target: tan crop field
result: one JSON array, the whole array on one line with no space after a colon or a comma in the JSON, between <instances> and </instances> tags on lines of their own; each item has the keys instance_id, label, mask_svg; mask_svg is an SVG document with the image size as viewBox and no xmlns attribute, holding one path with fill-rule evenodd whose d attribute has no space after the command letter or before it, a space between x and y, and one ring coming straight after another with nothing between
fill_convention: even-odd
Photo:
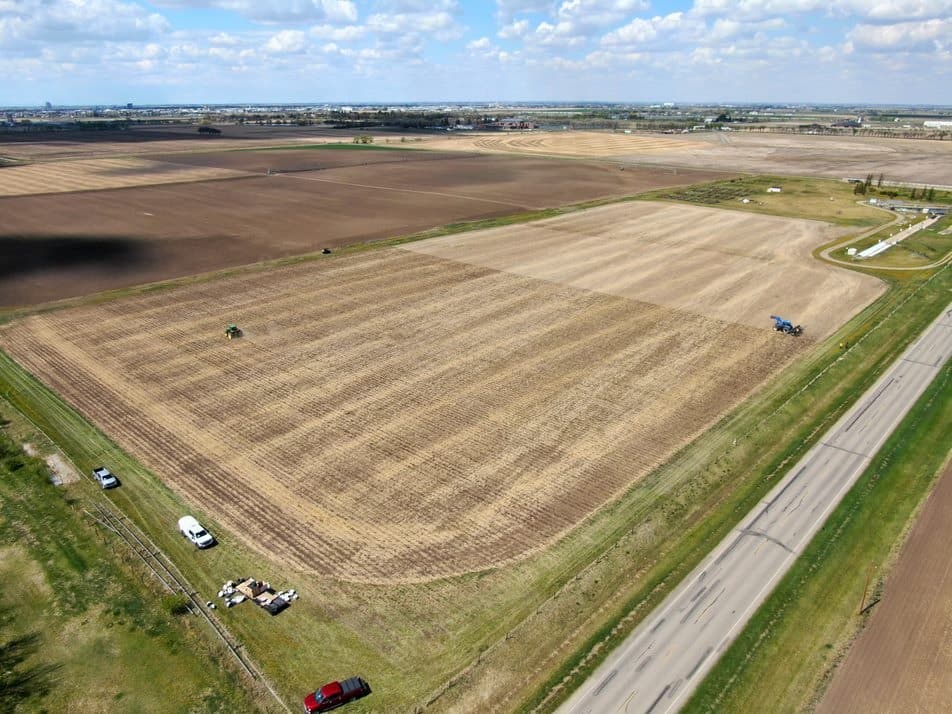
<instances>
[{"instance_id":1,"label":"tan crop field","mask_svg":"<svg viewBox=\"0 0 952 714\"><path fill-rule=\"evenodd\" d=\"M819 223L648 203L616 205L531 224L412 244L412 250L388 249L291 266L30 317L2 328L0 345L185 497L264 555L294 567L352 581L420 581L484 569L526 557L561 535L638 480L882 290L879 281L814 262L808 252L838 229ZM797 340L773 333L768 314L780 308L807 326L807 337ZM222 328L234 321L246 331L241 341L226 341Z\"/></svg>"},{"instance_id":2,"label":"tan crop field","mask_svg":"<svg viewBox=\"0 0 952 714\"><path fill-rule=\"evenodd\" d=\"M0 196L20 196L59 193L198 181L246 176L245 172L225 168L190 166L139 158L117 158L87 159L23 165L7 167L0 171Z\"/></svg>"},{"instance_id":3,"label":"tan crop field","mask_svg":"<svg viewBox=\"0 0 952 714\"><path fill-rule=\"evenodd\" d=\"M451 138L427 139L423 145L428 149L469 150L496 153L538 154L577 157L602 157L625 156L635 153L696 149L705 145L692 137L673 136L657 134L625 134L602 132L566 131L562 132L524 132L466 135Z\"/></svg>"},{"instance_id":4,"label":"tan crop field","mask_svg":"<svg viewBox=\"0 0 952 714\"><path fill-rule=\"evenodd\" d=\"M818 339L828 336L853 313L883 292L881 283L811 260L811 249L850 230L819 222L650 202L631 202L611 205L527 225L496 228L473 236L462 234L408 244L406 249L668 307L714 320L760 327L772 325L768 315L780 313L802 323L810 336ZM716 328L695 316L697 329L714 333Z\"/></svg>"},{"instance_id":5,"label":"tan crop field","mask_svg":"<svg viewBox=\"0 0 952 714\"><path fill-rule=\"evenodd\" d=\"M507 134L465 134L425 141L422 146L433 149L598 158L639 165L673 166L698 169L837 178L877 176L882 173L887 182L908 182L952 187L952 141L874 138L867 137L803 135L713 131L672 135L644 132L629 134L577 131L551 132L533 131Z\"/></svg>"}]
</instances>

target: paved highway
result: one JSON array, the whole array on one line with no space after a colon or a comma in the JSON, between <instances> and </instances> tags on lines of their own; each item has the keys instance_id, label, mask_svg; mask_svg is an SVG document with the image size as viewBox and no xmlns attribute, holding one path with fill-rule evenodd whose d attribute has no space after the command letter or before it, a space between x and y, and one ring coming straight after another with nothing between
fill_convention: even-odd
<instances>
[{"instance_id":1,"label":"paved highway","mask_svg":"<svg viewBox=\"0 0 952 714\"><path fill-rule=\"evenodd\" d=\"M947 309L889 369L707 557L558 710L563 714L644 713L661 714L676 711L682 706L837 505L952 353L952 309Z\"/></svg>"}]
</instances>

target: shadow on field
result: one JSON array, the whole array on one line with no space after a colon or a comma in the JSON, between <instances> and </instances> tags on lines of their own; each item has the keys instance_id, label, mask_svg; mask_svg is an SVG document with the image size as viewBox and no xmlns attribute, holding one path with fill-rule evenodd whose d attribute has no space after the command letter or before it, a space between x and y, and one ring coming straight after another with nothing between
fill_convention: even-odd
<instances>
[{"instance_id":1,"label":"shadow on field","mask_svg":"<svg viewBox=\"0 0 952 714\"><path fill-rule=\"evenodd\" d=\"M3 641L0 645L0 708L4 711L13 711L21 702L35 696L43 696L51 690L53 678L59 667L52 664L26 662L40 649L41 637L34 632Z\"/></svg>"},{"instance_id":2,"label":"shadow on field","mask_svg":"<svg viewBox=\"0 0 952 714\"><path fill-rule=\"evenodd\" d=\"M142 242L126 238L106 238L86 236L0 236L0 279L37 271L81 267L99 268L112 266L125 268L142 262L146 259L146 252Z\"/></svg>"}]
</instances>

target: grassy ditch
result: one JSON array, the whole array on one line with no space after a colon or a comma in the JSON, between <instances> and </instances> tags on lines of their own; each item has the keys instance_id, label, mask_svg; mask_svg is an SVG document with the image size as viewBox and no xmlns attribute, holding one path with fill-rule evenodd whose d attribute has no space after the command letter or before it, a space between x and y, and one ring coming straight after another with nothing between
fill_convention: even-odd
<instances>
[{"instance_id":1,"label":"grassy ditch","mask_svg":"<svg viewBox=\"0 0 952 714\"><path fill-rule=\"evenodd\" d=\"M104 534L84 520L83 510L88 504L80 484L53 486L45 463L22 452L17 442L25 437L36 443L36 436L5 402L0 402L0 553L0 669L0 711L59 711L65 707L71 711L152 712L206 711L211 712L247 711L255 705L231 668L207 665L222 656L204 637L191 615L174 615L160 605L155 582Z\"/></svg>"},{"instance_id":2,"label":"grassy ditch","mask_svg":"<svg viewBox=\"0 0 952 714\"><path fill-rule=\"evenodd\" d=\"M639 516L661 536L655 544L648 565L637 570L629 561L625 577L614 583L616 592L565 647L568 652L523 704L521 710L552 711L703 558L863 392L921 330L945 307L952 284L952 271L945 269L928 282L899 284L832 337L806 361L785 371L782 376L681 452L613 507ZM630 536L623 533L617 541L606 538L609 547L599 558L625 569L625 559L614 556L619 549L629 550ZM668 483L681 478L683 486L669 490L661 499L651 500L637 493L643 488ZM847 335L853 346L840 356L836 343ZM690 471L693 476L685 480L681 474ZM618 526L625 521L617 514Z\"/></svg>"},{"instance_id":3,"label":"grassy ditch","mask_svg":"<svg viewBox=\"0 0 952 714\"><path fill-rule=\"evenodd\" d=\"M948 256L952 250L952 215L941 218L929 227L921 229L878 256L857 262L857 267L894 268L912 268L930 265ZM921 222L926 217L914 214L909 221L890 227L849 245L861 251L880 240L887 239L893 234L914 223ZM832 252L831 256L840 260L852 260L846 253L847 245Z\"/></svg>"},{"instance_id":4,"label":"grassy ditch","mask_svg":"<svg viewBox=\"0 0 952 714\"><path fill-rule=\"evenodd\" d=\"M858 203L852 185L837 181L809 178L770 176L749 176L699 184L683 188L657 190L639 195L641 199L686 202L708 206L765 214L825 221L839 225L863 228L875 226L886 222L888 214L874 208ZM779 193L767 192L772 187L781 188Z\"/></svg>"},{"instance_id":5,"label":"grassy ditch","mask_svg":"<svg viewBox=\"0 0 952 714\"><path fill-rule=\"evenodd\" d=\"M844 650L866 619L857 615L870 565L884 564L903 536L920 503L927 496L948 454L948 426L952 421L952 366L947 365L889 440L774 591L716 665L683 711L688 712L759 712L768 700L773 711L799 711L812 706Z\"/></svg>"}]
</instances>

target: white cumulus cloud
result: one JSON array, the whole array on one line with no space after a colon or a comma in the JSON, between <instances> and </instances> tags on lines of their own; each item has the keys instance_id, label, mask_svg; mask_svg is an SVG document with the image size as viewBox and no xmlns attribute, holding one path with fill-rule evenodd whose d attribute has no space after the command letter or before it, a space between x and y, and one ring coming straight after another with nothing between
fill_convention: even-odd
<instances>
[{"instance_id":1,"label":"white cumulus cloud","mask_svg":"<svg viewBox=\"0 0 952 714\"><path fill-rule=\"evenodd\" d=\"M627 24L605 35L600 42L604 46L635 46L650 43L665 34L671 33L683 27L685 23L685 15L679 11L663 16L656 16L649 19L636 18Z\"/></svg>"},{"instance_id":2,"label":"white cumulus cloud","mask_svg":"<svg viewBox=\"0 0 952 714\"><path fill-rule=\"evenodd\" d=\"M0 9L0 45L12 45L29 42L52 43L72 43L96 40L146 40L167 32L172 28L169 23L161 14L149 12L138 4L113 0L89 0L85 2L66 0L25 0L17 2L6 2Z\"/></svg>"},{"instance_id":3,"label":"white cumulus cloud","mask_svg":"<svg viewBox=\"0 0 952 714\"><path fill-rule=\"evenodd\" d=\"M524 37L529 31L529 21L526 19L522 19L503 26L497 34L501 39L511 39Z\"/></svg>"},{"instance_id":4,"label":"white cumulus cloud","mask_svg":"<svg viewBox=\"0 0 952 714\"><path fill-rule=\"evenodd\" d=\"M212 7L232 11L256 22L265 23L292 23L314 21L325 21L343 23L356 21L358 17L357 8L353 0L152 0L152 4L162 7L191 8L202 7Z\"/></svg>"},{"instance_id":5,"label":"white cumulus cloud","mask_svg":"<svg viewBox=\"0 0 952 714\"><path fill-rule=\"evenodd\" d=\"M306 36L304 32L296 30L284 30L275 34L265 43L264 48L265 52L272 54L282 54L299 53L305 50L306 44Z\"/></svg>"},{"instance_id":6,"label":"white cumulus cloud","mask_svg":"<svg viewBox=\"0 0 952 714\"><path fill-rule=\"evenodd\" d=\"M941 50L952 44L952 19L934 19L920 22L907 22L885 25L860 24L848 33L848 41L853 49L867 49L879 51L894 50L916 51Z\"/></svg>"}]
</instances>

